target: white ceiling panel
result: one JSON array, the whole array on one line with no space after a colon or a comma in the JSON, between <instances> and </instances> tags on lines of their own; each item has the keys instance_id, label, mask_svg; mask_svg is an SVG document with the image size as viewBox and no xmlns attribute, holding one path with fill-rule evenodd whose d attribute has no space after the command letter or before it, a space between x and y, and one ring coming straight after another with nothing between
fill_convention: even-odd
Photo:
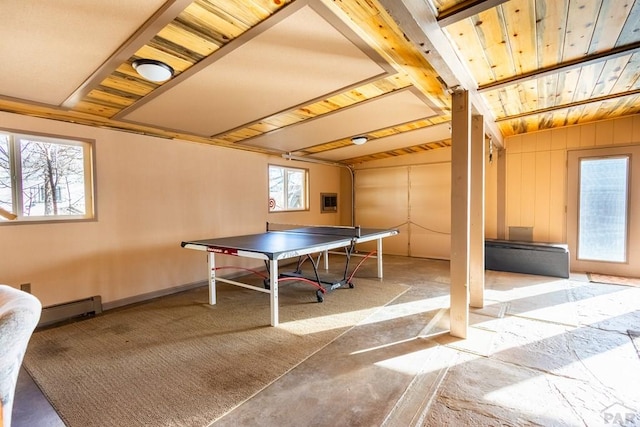
<instances>
[{"instance_id":1,"label":"white ceiling panel","mask_svg":"<svg viewBox=\"0 0 640 427\"><path fill-rule=\"evenodd\" d=\"M179 131L188 131L204 136L216 135L280 112L286 111L381 76L387 75L392 68L361 41L345 25L335 21L335 16L318 3L300 1L292 4L261 25L254 27L213 55L205 68L201 67L192 74L186 72L165 86L147 102L128 109L122 116L125 120L158 126Z\"/></svg>"},{"instance_id":2,"label":"white ceiling panel","mask_svg":"<svg viewBox=\"0 0 640 427\"><path fill-rule=\"evenodd\" d=\"M437 125L423 128L369 141L365 144L360 146L352 145L342 148L323 152L317 156L325 160L335 161L369 155L437 141L441 141L451 138L450 127L448 123L444 123Z\"/></svg>"},{"instance_id":3,"label":"white ceiling panel","mask_svg":"<svg viewBox=\"0 0 640 427\"><path fill-rule=\"evenodd\" d=\"M0 32L0 58L3 58L0 79L1 95L37 102L59 105L95 71L139 28L164 4L165 0L132 1L128 0L57 0L53 1L31 0L1 1L0 12L1 19ZM23 40L28 40L29 44L25 45Z\"/></svg>"},{"instance_id":4,"label":"white ceiling panel","mask_svg":"<svg viewBox=\"0 0 640 427\"><path fill-rule=\"evenodd\" d=\"M287 127L247 140L243 141L243 145L259 147L268 147L286 152L293 152L324 143L363 134L375 129L381 129L433 116L437 113L426 103L426 98L414 90L401 90L351 107L343 109L338 113L324 115L318 118Z\"/></svg>"}]
</instances>

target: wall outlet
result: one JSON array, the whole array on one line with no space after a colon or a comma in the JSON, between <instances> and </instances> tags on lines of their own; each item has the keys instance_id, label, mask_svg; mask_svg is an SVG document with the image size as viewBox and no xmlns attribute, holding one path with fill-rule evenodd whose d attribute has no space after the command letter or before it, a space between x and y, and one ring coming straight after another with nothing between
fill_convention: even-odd
<instances>
[{"instance_id":1,"label":"wall outlet","mask_svg":"<svg viewBox=\"0 0 640 427\"><path fill-rule=\"evenodd\" d=\"M25 291L23 292L31 293L31 283L25 283L20 285L20 290Z\"/></svg>"}]
</instances>

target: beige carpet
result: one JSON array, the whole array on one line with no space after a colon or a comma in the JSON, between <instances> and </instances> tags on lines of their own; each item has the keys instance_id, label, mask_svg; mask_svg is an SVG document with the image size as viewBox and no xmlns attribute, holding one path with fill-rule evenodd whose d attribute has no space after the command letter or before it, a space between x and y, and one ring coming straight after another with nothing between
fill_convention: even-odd
<instances>
[{"instance_id":1,"label":"beige carpet","mask_svg":"<svg viewBox=\"0 0 640 427\"><path fill-rule=\"evenodd\" d=\"M270 327L269 295L228 285L219 285L218 305L207 305L208 290L204 287L106 313L94 318L35 332L25 356L25 366L68 426L206 426L265 387L363 319L404 292L407 286L358 278L355 289L339 289L326 295L324 303L317 303L314 290L309 284L290 283L282 287L280 294L280 327Z\"/></svg>"},{"instance_id":2,"label":"beige carpet","mask_svg":"<svg viewBox=\"0 0 640 427\"><path fill-rule=\"evenodd\" d=\"M607 275L592 273L587 273L588 278L592 282L598 283L619 285L640 287L640 278L634 278L618 276Z\"/></svg>"}]
</instances>

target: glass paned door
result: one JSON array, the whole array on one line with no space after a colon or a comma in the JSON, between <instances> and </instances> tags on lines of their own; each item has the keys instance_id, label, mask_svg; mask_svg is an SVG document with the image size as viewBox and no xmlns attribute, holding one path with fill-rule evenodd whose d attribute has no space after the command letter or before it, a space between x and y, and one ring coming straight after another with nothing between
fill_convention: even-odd
<instances>
[{"instance_id":1,"label":"glass paned door","mask_svg":"<svg viewBox=\"0 0 640 427\"><path fill-rule=\"evenodd\" d=\"M629 169L629 156L619 157L589 158L581 158L579 164L579 198L578 231L578 250L577 259L582 260L617 262L627 262L627 244Z\"/></svg>"}]
</instances>

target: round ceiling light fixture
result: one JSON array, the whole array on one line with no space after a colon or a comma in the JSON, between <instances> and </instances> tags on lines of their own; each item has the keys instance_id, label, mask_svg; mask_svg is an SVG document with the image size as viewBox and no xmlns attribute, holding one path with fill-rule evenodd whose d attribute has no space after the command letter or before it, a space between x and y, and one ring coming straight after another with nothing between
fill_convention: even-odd
<instances>
[{"instance_id":1,"label":"round ceiling light fixture","mask_svg":"<svg viewBox=\"0 0 640 427\"><path fill-rule=\"evenodd\" d=\"M356 136L351 138L351 142L356 145L361 145L365 144L368 140L368 137L366 136Z\"/></svg>"},{"instance_id":2,"label":"round ceiling light fixture","mask_svg":"<svg viewBox=\"0 0 640 427\"><path fill-rule=\"evenodd\" d=\"M146 59L138 59L132 62L133 67L139 75L148 80L154 82L163 82L173 77L174 71L172 67L158 60Z\"/></svg>"}]
</instances>

